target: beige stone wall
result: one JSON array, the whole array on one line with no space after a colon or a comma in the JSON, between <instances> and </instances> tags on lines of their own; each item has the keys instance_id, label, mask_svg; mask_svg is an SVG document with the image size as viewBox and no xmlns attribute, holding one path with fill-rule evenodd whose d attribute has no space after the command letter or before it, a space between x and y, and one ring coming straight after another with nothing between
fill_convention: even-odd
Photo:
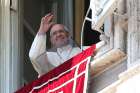
<instances>
[{"instance_id":1,"label":"beige stone wall","mask_svg":"<svg viewBox=\"0 0 140 93\"><path fill-rule=\"evenodd\" d=\"M139 93L140 91L140 87L139 89L140 83L140 64L138 65L137 65L128 69L128 70L123 72L118 76L119 78L117 81L105 88L98 93Z\"/></svg>"},{"instance_id":2,"label":"beige stone wall","mask_svg":"<svg viewBox=\"0 0 140 93\"><path fill-rule=\"evenodd\" d=\"M138 75L131 78L123 83L119 86L117 88L117 92L115 93L139 93L140 91L139 87L140 85L140 81L139 83L140 79L140 74L138 74Z\"/></svg>"},{"instance_id":3,"label":"beige stone wall","mask_svg":"<svg viewBox=\"0 0 140 93\"><path fill-rule=\"evenodd\" d=\"M92 68L94 72L95 71L101 69L103 70L96 73L97 75L95 78L93 73L93 77L94 77L91 81L90 92L88 93L98 93L96 92L103 93L140 93L140 87L139 89L140 83L140 69L139 71L140 65L139 67L140 61L140 36L140 24L139 20L140 8L139 9L140 1L138 0L120 0L118 3L118 5L116 11L115 10L112 16L113 16L112 31L112 35L106 35L111 39L107 45L111 45L113 46L109 49L111 50L117 49L121 50L125 55L126 53L126 58L125 60L121 60L120 64L114 65L112 64L110 65L113 67L107 66L111 64L107 64L103 64L112 57L117 58L117 55L108 55L109 51L104 52L104 50L107 50L108 48L107 49L104 45L104 49L101 49L100 54L105 53L99 57L98 60L100 60L101 63L93 66L95 68ZM106 60L105 60L102 58L105 55L111 56ZM114 61L110 61L111 63L116 63L119 61ZM101 67L105 68L107 69L103 69ZM120 59L122 58L118 58L118 60ZM106 25L106 24L107 23L103 24ZM112 43L111 41L112 39Z\"/></svg>"}]
</instances>

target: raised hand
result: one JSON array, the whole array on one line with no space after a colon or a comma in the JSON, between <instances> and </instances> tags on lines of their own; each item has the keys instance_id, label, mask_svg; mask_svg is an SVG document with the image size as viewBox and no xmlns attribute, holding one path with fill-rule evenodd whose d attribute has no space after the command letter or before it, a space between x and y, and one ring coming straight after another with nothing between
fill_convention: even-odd
<instances>
[{"instance_id":1,"label":"raised hand","mask_svg":"<svg viewBox=\"0 0 140 93\"><path fill-rule=\"evenodd\" d=\"M47 14L46 16L42 17L39 30L38 33L44 34L44 33L48 32L51 27L54 23L52 22L53 18L54 17L52 13Z\"/></svg>"}]
</instances>

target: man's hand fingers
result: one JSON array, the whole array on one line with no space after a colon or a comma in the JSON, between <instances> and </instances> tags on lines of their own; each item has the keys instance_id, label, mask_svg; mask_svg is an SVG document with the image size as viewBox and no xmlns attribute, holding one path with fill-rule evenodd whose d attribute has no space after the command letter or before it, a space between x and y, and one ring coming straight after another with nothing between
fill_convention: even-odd
<instances>
[{"instance_id":1,"label":"man's hand fingers","mask_svg":"<svg viewBox=\"0 0 140 93\"><path fill-rule=\"evenodd\" d=\"M40 26L39 31L42 32L46 32L51 28L54 23L52 22L53 18L54 17L52 13L47 14L46 16L42 17Z\"/></svg>"},{"instance_id":2,"label":"man's hand fingers","mask_svg":"<svg viewBox=\"0 0 140 93\"><path fill-rule=\"evenodd\" d=\"M48 16L47 22L51 22L52 21L54 16L52 14L49 18Z\"/></svg>"},{"instance_id":3,"label":"man's hand fingers","mask_svg":"<svg viewBox=\"0 0 140 93\"><path fill-rule=\"evenodd\" d=\"M45 17L42 17L41 22L42 24L45 20Z\"/></svg>"},{"instance_id":4,"label":"man's hand fingers","mask_svg":"<svg viewBox=\"0 0 140 93\"><path fill-rule=\"evenodd\" d=\"M50 13L46 15L43 20L46 22L44 23L50 23L53 19L54 16Z\"/></svg>"},{"instance_id":5,"label":"man's hand fingers","mask_svg":"<svg viewBox=\"0 0 140 93\"><path fill-rule=\"evenodd\" d=\"M53 14L51 13L47 13L49 14L45 15L45 18Z\"/></svg>"},{"instance_id":6,"label":"man's hand fingers","mask_svg":"<svg viewBox=\"0 0 140 93\"><path fill-rule=\"evenodd\" d=\"M45 18L46 19L47 19L53 15L54 14L50 13L46 15Z\"/></svg>"},{"instance_id":7,"label":"man's hand fingers","mask_svg":"<svg viewBox=\"0 0 140 93\"><path fill-rule=\"evenodd\" d=\"M54 16L53 15L49 15L51 16L44 17L41 19L41 23L44 23L42 24L46 23L50 23L53 19Z\"/></svg>"}]
</instances>

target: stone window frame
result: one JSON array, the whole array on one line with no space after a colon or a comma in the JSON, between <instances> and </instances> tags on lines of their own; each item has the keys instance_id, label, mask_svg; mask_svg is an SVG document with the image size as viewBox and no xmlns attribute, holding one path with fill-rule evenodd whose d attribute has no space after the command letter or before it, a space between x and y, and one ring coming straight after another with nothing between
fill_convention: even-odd
<instances>
[{"instance_id":1,"label":"stone window frame","mask_svg":"<svg viewBox=\"0 0 140 93\"><path fill-rule=\"evenodd\" d=\"M101 40L99 43L103 41L105 42L105 43L99 50L94 58L94 59L91 63L91 70L90 68L91 73L91 77L96 77L108 69L120 63L121 62L122 62L127 59L126 53L125 52L122 47L121 43L119 41L117 42L114 41L117 40L115 35L117 35L116 32L116 27L118 23L118 21L116 21L116 15L113 14L115 13L111 13L111 14L107 16L105 14L105 21L101 20L99 21L103 21L104 25L104 31L98 31L102 33L104 33L100 36ZM119 19L119 17L117 14L117 18ZM93 25L92 23L92 27L93 29ZM119 34L121 34L120 32ZM123 47L125 47L124 45ZM118 9L118 6L117 7ZM100 26L100 23L99 24ZM97 44L98 46L98 43Z\"/></svg>"}]
</instances>

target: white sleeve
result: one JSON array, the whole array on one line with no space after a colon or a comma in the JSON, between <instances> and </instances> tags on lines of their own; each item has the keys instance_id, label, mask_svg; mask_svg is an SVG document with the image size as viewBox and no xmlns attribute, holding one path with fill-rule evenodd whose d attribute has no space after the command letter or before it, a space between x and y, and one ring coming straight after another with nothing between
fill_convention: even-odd
<instances>
[{"instance_id":1,"label":"white sleeve","mask_svg":"<svg viewBox=\"0 0 140 93\"><path fill-rule=\"evenodd\" d=\"M43 69L41 65L42 63L43 65L46 60L41 60L40 61L38 60L37 62L37 58L41 55L46 52L46 35L44 34L45 35L41 35L37 34L32 44L29 52L29 56L34 68L38 73L39 74L41 74Z\"/></svg>"}]
</instances>

